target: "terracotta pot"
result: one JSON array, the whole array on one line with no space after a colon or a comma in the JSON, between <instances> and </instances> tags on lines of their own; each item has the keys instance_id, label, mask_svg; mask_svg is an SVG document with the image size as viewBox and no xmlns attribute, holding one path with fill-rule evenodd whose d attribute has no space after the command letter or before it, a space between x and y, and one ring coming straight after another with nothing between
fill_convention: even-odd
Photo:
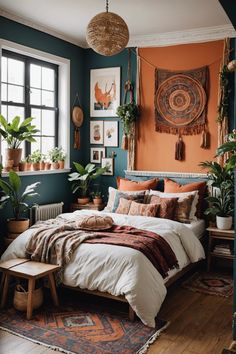
<instances>
[{"instance_id":1,"label":"terracotta pot","mask_svg":"<svg viewBox=\"0 0 236 354\"><path fill-rule=\"evenodd\" d=\"M14 161L13 166L16 167L18 166L21 159L22 153L22 149L20 148L16 149L12 149L8 148L5 150L6 154L6 161L11 160L13 160Z\"/></svg>"},{"instance_id":2,"label":"terracotta pot","mask_svg":"<svg viewBox=\"0 0 236 354\"><path fill-rule=\"evenodd\" d=\"M47 162L45 164L45 170L50 170L51 168L51 163Z\"/></svg>"},{"instance_id":3,"label":"terracotta pot","mask_svg":"<svg viewBox=\"0 0 236 354\"><path fill-rule=\"evenodd\" d=\"M52 162L51 167L51 169L59 169L59 163L57 162Z\"/></svg>"},{"instance_id":4,"label":"terracotta pot","mask_svg":"<svg viewBox=\"0 0 236 354\"><path fill-rule=\"evenodd\" d=\"M44 161L41 161L40 164L40 170L45 170L45 165L46 165Z\"/></svg>"},{"instance_id":5,"label":"terracotta pot","mask_svg":"<svg viewBox=\"0 0 236 354\"><path fill-rule=\"evenodd\" d=\"M65 163L65 161L58 161L59 165L59 169L64 169Z\"/></svg>"},{"instance_id":6,"label":"terracotta pot","mask_svg":"<svg viewBox=\"0 0 236 354\"><path fill-rule=\"evenodd\" d=\"M23 232L29 228L29 219L25 219L27 218L23 219L18 219L20 220L12 219L8 219L7 222L7 227L8 233L13 234L19 234Z\"/></svg>"},{"instance_id":7,"label":"terracotta pot","mask_svg":"<svg viewBox=\"0 0 236 354\"><path fill-rule=\"evenodd\" d=\"M26 171L30 171L32 166L32 163L28 162L26 162Z\"/></svg>"},{"instance_id":8,"label":"terracotta pot","mask_svg":"<svg viewBox=\"0 0 236 354\"><path fill-rule=\"evenodd\" d=\"M93 203L96 205L101 205L102 203L102 198L100 197L96 197L98 198L93 198Z\"/></svg>"},{"instance_id":9,"label":"terracotta pot","mask_svg":"<svg viewBox=\"0 0 236 354\"><path fill-rule=\"evenodd\" d=\"M32 163L32 167L34 171L36 171L40 170L40 163Z\"/></svg>"},{"instance_id":10,"label":"terracotta pot","mask_svg":"<svg viewBox=\"0 0 236 354\"><path fill-rule=\"evenodd\" d=\"M26 171L26 162L20 162L19 165L19 171Z\"/></svg>"},{"instance_id":11,"label":"terracotta pot","mask_svg":"<svg viewBox=\"0 0 236 354\"><path fill-rule=\"evenodd\" d=\"M14 161L12 160L7 160L5 164L6 166L5 167L9 169L13 168L14 164Z\"/></svg>"},{"instance_id":12,"label":"terracotta pot","mask_svg":"<svg viewBox=\"0 0 236 354\"><path fill-rule=\"evenodd\" d=\"M78 204L84 205L89 203L90 202L90 198L88 197L82 197L77 199Z\"/></svg>"}]
</instances>

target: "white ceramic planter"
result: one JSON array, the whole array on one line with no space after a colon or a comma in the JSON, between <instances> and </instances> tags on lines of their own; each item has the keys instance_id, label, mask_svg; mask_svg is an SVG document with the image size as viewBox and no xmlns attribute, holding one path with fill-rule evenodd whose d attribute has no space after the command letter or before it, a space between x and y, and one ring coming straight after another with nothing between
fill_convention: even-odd
<instances>
[{"instance_id":1,"label":"white ceramic planter","mask_svg":"<svg viewBox=\"0 0 236 354\"><path fill-rule=\"evenodd\" d=\"M223 230L227 230L231 229L232 225L232 216L224 217L216 216L216 224L217 228Z\"/></svg>"}]
</instances>

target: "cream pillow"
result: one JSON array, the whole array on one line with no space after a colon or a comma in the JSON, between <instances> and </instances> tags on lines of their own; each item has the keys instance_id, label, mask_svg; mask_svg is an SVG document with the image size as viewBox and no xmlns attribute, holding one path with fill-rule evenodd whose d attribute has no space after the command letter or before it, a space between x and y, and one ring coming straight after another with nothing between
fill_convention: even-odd
<instances>
[{"instance_id":1,"label":"cream pillow","mask_svg":"<svg viewBox=\"0 0 236 354\"><path fill-rule=\"evenodd\" d=\"M154 190L150 190L149 193L149 199L152 195L156 195L162 198L178 198L179 201L183 201L186 197L193 195L194 197L189 215L189 220L197 220L196 214L197 210L197 206L199 198L199 196L198 191L187 192L179 193L167 193Z\"/></svg>"}]
</instances>

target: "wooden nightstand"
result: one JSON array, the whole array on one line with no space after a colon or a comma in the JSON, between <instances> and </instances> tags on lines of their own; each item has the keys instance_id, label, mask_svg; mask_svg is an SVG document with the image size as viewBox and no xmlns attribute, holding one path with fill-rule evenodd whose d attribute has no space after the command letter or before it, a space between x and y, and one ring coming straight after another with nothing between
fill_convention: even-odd
<instances>
[{"instance_id":1,"label":"wooden nightstand","mask_svg":"<svg viewBox=\"0 0 236 354\"><path fill-rule=\"evenodd\" d=\"M72 203L70 206L70 211L73 212L77 210L85 210L83 209L92 210L96 210L100 211L104 209L105 205L106 204L96 205L95 204L91 202L91 203L86 204L82 205L77 203Z\"/></svg>"},{"instance_id":2,"label":"wooden nightstand","mask_svg":"<svg viewBox=\"0 0 236 354\"><path fill-rule=\"evenodd\" d=\"M208 251L207 268L208 272L210 270L211 262L212 258L215 257L229 260L233 260L234 258L233 250L234 244L234 230L221 230L217 228L211 227L207 228L207 230L209 232Z\"/></svg>"}]
</instances>

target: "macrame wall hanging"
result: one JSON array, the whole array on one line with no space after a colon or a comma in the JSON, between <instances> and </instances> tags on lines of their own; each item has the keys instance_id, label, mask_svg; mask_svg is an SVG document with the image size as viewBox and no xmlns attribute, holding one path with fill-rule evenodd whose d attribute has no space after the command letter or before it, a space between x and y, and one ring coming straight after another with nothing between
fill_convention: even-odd
<instances>
[{"instance_id":1,"label":"macrame wall hanging","mask_svg":"<svg viewBox=\"0 0 236 354\"><path fill-rule=\"evenodd\" d=\"M185 145L183 141L183 135L203 134L201 136L200 148L209 148L210 141L209 132L207 125L207 99L208 77L208 66L187 71L172 71L155 69L155 127L156 131L178 135L178 139L175 146L175 159L181 161L185 159Z\"/></svg>"},{"instance_id":2,"label":"macrame wall hanging","mask_svg":"<svg viewBox=\"0 0 236 354\"><path fill-rule=\"evenodd\" d=\"M80 148L80 129L83 123L84 117L82 109L80 104L79 95L77 92L76 94L73 105L72 112L72 121L74 125L74 141L73 148L79 150Z\"/></svg>"}]
</instances>

